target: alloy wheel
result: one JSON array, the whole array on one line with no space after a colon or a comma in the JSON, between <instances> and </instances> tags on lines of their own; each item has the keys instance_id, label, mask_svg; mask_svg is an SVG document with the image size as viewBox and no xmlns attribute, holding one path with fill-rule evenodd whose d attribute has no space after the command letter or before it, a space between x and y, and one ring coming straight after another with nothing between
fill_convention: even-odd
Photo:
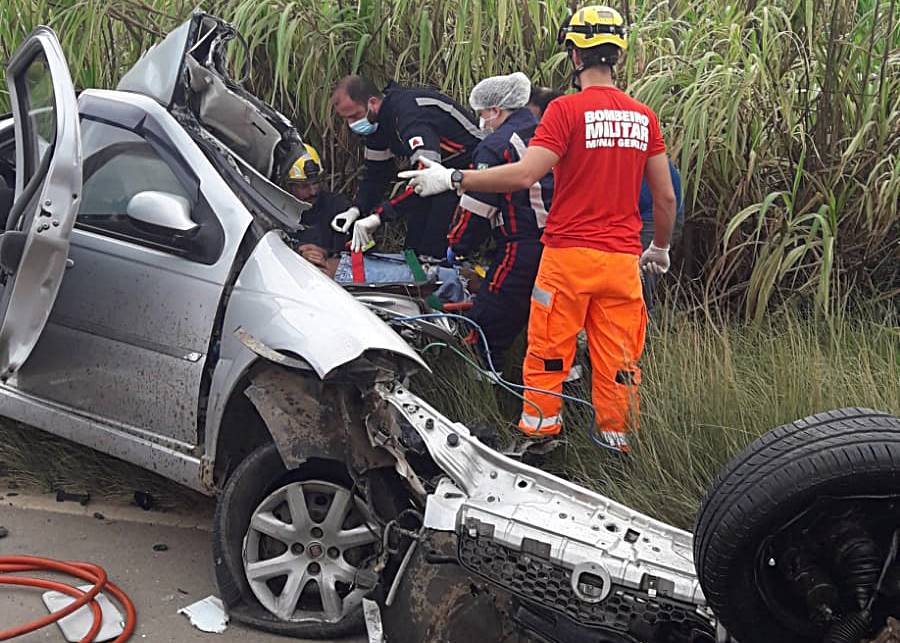
<instances>
[{"instance_id":1,"label":"alloy wheel","mask_svg":"<svg viewBox=\"0 0 900 643\"><path fill-rule=\"evenodd\" d=\"M374 558L378 537L374 525L369 521L365 503L343 486L320 480L291 482L276 490L263 500L253 513L243 546L244 571L252 591L263 607L281 620L295 622L310 621L336 623L359 606L366 591L355 585L356 572Z\"/></svg>"}]
</instances>

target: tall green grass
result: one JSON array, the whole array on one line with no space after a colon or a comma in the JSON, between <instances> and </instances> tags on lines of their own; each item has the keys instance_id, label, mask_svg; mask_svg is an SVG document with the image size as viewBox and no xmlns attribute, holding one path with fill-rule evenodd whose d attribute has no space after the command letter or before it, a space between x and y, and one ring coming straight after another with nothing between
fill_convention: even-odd
<instances>
[{"instance_id":1,"label":"tall green grass","mask_svg":"<svg viewBox=\"0 0 900 643\"><path fill-rule=\"evenodd\" d=\"M689 233L682 253L694 269L686 272L683 284L704 291L709 308L729 307L759 324L773 305L810 305L827 317L852 298L892 298L900 294L900 13L897 0L700 0L642 0L617 4L632 25L629 53L620 72L621 85L659 112L670 149L684 176ZM345 73L362 72L378 80L435 85L464 102L473 84L485 76L522 69L537 82L563 87L568 81L569 63L554 42L558 25L571 2L555 0L208 0L202 7L233 21L248 39L252 58L251 88L295 120L303 133L321 149L334 172L334 186L352 189L360 159L358 144L330 111L330 89ZM144 48L189 15L193 3L183 0L19 0L0 9L0 47L6 55L38 23L50 23L59 32L78 86L112 86Z\"/></svg>"},{"instance_id":2,"label":"tall green grass","mask_svg":"<svg viewBox=\"0 0 900 643\"><path fill-rule=\"evenodd\" d=\"M874 312L850 317L839 317L832 324L819 323L793 311L772 317L759 326L743 323L715 324L706 319L665 312L650 336L641 385L641 428L633 438L633 456L623 463L592 444L587 436L592 419L581 409L566 402L564 443L549 463L549 468L635 508L685 528L691 528L699 501L709 482L731 456L767 430L817 412L847 406L866 406L900 415L900 328L897 317ZM447 413L470 423L489 423L511 432L521 406L510 396L475 379L459 358L446 354L432 360L437 374L416 384ZM566 392L590 400L590 385L588 376L579 383L565 388Z\"/></svg>"}]
</instances>

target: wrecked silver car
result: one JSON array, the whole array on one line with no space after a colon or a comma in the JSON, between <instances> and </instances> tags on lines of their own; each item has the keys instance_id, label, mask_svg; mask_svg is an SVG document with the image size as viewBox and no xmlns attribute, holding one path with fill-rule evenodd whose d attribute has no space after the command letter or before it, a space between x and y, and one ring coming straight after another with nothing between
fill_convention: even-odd
<instances>
[{"instance_id":1,"label":"wrecked silver car","mask_svg":"<svg viewBox=\"0 0 900 643\"><path fill-rule=\"evenodd\" d=\"M858 641L899 613L900 579L898 560L900 420L859 408L814 417L770 433L736 458L713 486L700 514L697 538L571 483L497 453L407 389L408 376L428 367L400 334L357 299L295 253L284 234L300 229L304 206L273 183L302 141L288 121L230 79L224 47L237 36L228 24L199 12L146 54L113 91L85 90L77 97L54 32L41 27L17 51L6 70L14 114L0 123L0 206L7 222L0 240L0 414L129 461L217 498L213 543L219 591L233 618L289 636L330 638L364 628L364 598L382 605L390 638L396 641L512 641L701 643L730 640L726 628L741 641Z\"/></svg>"}]
</instances>

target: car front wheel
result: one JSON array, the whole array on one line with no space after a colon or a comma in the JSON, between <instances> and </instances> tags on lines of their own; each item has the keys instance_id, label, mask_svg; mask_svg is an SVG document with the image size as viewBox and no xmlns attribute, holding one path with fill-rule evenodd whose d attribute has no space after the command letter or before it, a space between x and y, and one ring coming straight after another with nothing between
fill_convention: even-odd
<instances>
[{"instance_id":1,"label":"car front wheel","mask_svg":"<svg viewBox=\"0 0 900 643\"><path fill-rule=\"evenodd\" d=\"M361 603L368 590L359 573L368 568L377 556L379 538L362 499L352 493L353 486L342 464L328 461L309 461L296 470L287 471L273 443L256 450L242 462L229 479L217 505L214 535L214 556L217 579L222 598L234 618L251 626L287 636L315 638L333 638L360 630L363 626Z\"/></svg>"}]
</instances>

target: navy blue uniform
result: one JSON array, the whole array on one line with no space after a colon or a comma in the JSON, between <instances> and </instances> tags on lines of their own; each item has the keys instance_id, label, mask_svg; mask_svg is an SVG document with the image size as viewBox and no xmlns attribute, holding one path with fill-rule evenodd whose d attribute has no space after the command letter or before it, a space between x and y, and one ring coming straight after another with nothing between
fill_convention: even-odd
<instances>
[{"instance_id":1,"label":"navy blue uniform","mask_svg":"<svg viewBox=\"0 0 900 643\"><path fill-rule=\"evenodd\" d=\"M422 88L403 88L391 82L384 90L384 98L377 117L378 129L365 139L365 173L358 189L357 206L364 216L374 210L386 221L406 215L407 223L406 248L411 248L419 254L442 258L446 253L446 235L459 197L452 191L422 199L409 190L389 201L384 201L385 190L395 176L395 159L407 159L412 166L422 157L437 161L448 167L464 169L471 166L473 150L483 137L470 112L448 97L436 91Z\"/></svg>"},{"instance_id":2,"label":"navy blue uniform","mask_svg":"<svg viewBox=\"0 0 900 643\"><path fill-rule=\"evenodd\" d=\"M313 244L322 248L330 255L339 253L344 250L349 239L348 235L334 231L331 227L331 222L336 215L347 210L350 206L349 200L342 194L323 190L317 196L310 209L302 213L301 222L307 227L291 236L299 244Z\"/></svg>"},{"instance_id":3,"label":"navy blue uniform","mask_svg":"<svg viewBox=\"0 0 900 643\"><path fill-rule=\"evenodd\" d=\"M646 178L642 182L639 203L639 209L642 220L641 241L643 249L647 249L655 234L655 225L653 217L653 205L652 196ZM680 235L684 220L684 215L681 180L680 174L670 159L669 166L672 183L676 198L676 220L674 226L671 246L674 245ZM643 295L648 314L652 313L654 306L654 291L660 276L655 274L642 272L642 285Z\"/></svg>"},{"instance_id":4,"label":"navy blue uniform","mask_svg":"<svg viewBox=\"0 0 900 643\"><path fill-rule=\"evenodd\" d=\"M553 176L549 173L528 189L509 193L491 193L467 192L462 196L448 240L453 252L460 256L471 254L490 236L495 240L495 253L491 266L473 307L467 314L482 327L487 338L493 363L500 371L505 352L527 324L532 290L539 266L542 250L540 239L553 194ZM519 161L537 126L537 120L529 109L523 108L510 114L502 124L479 144L474 153L474 165L480 169Z\"/></svg>"}]
</instances>

